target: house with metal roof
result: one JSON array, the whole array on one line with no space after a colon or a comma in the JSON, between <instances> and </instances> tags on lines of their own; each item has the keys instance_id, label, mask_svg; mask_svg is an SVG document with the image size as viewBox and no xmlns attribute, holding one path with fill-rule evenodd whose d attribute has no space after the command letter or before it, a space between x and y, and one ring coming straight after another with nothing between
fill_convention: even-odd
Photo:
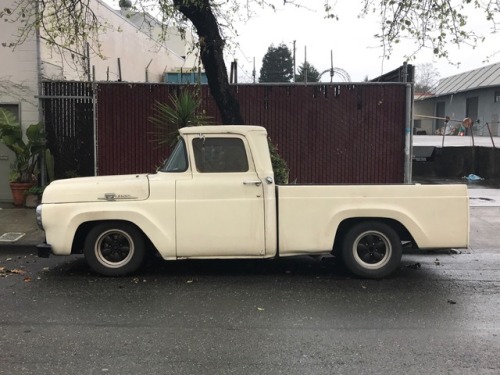
<instances>
[{"instance_id":1,"label":"house with metal roof","mask_svg":"<svg viewBox=\"0 0 500 375\"><path fill-rule=\"evenodd\" d=\"M478 69L451 76L440 80L432 95L415 95L414 110L414 129L416 134L456 134L468 134L472 131L474 136L500 136L500 63L495 63ZM464 126L464 121L467 118L471 119L472 126Z\"/></svg>"}]
</instances>

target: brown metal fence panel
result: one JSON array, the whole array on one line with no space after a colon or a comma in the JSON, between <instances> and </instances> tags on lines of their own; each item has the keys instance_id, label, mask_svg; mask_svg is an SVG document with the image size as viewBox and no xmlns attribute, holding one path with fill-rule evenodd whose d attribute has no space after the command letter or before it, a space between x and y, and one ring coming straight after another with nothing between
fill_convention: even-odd
<instances>
[{"instance_id":1,"label":"brown metal fence panel","mask_svg":"<svg viewBox=\"0 0 500 375\"><path fill-rule=\"evenodd\" d=\"M404 179L404 167L406 95L406 87L402 84L313 84L309 85L243 85L231 87L239 100L245 123L264 126L290 167L290 181L300 183L402 183ZM98 174L113 174L153 172L168 154L168 147L158 147L149 118L153 113L154 101L168 102L168 96L181 88L177 85L113 83L99 83L97 91L97 119L98 135L97 156ZM202 86L201 93L205 110L220 124L220 116L206 86Z\"/></svg>"},{"instance_id":2,"label":"brown metal fence panel","mask_svg":"<svg viewBox=\"0 0 500 375\"><path fill-rule=\"evenodd\" d=\"M154 114L153 107L155 101L167 102L170 92L175 92L176 88L172 86L148 84L130 84L98 84L96 89L97 99L97 171L99 175L154 172L156 168L160 165L168 154L168 148L159 146L155 140L154 129L148 119Z\"/></svg>"},{"instance_id":3,"label":"brown metal fence panel","mask_svg":"<svg viewBox=\"0 0 500 375\"><path fill-rule=\"evenodd\" d=\"M400 183L404 181L405 111L405 86L400 84L384 85L362 84L300 85L246 86L239 88L238 95L246 123L265 126L290 168L290 180L299 183Z\"/></svg>"}]
</instances>

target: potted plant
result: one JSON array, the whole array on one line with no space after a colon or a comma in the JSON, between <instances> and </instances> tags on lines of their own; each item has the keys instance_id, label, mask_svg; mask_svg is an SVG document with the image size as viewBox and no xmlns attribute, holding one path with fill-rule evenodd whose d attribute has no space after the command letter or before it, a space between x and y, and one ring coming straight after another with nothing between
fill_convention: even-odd
<instances>
[{"instance_id":1,"label":"potted plant","mask_svg":"<svg viewBox=\"0 0 500 375\"><path fill-rule=\"evenodd\" d=\"M39 157L45 148L45 140L43 126L42 124L32 124L26 130L24 138L21 126L18 122L13 114L3 109L0 109L0 141L6 145L15 155L15 159L11 166L11 172L9 177L13 200L15 206L24 206L25 200L25 191L34 185L36 181L36 170Z\"/></svg>"}]
</instances>

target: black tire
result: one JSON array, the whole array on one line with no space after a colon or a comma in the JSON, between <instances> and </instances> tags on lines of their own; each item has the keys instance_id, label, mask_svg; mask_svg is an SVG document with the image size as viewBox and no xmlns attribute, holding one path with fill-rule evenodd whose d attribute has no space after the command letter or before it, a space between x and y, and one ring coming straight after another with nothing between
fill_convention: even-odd
<instances>
[{"instance_id":1,"label":"black tire","mask_svg":"<svg viewBox=\"0 0 500 375\"><path fill-rule=\"evenodd\" d=\"M145 256L145 243L143 235L134 225L124 222L111 221L98 224L92 228L85 239L84 254L87 262L91 269L98 273L107 276L122 276L136 271L143 263Z\"/></svg>"},{"instance_id":2,"label":"black tire","mask_svg":"<svg viewBox=\"0 0 500 375\"><path fill-rule=\"evenodd\" d=\"M342 256L344 263L349 270L356 275L361 277L374 279L386 277L395 271L399 266L401 262L402 250L401 242L398 234L392 227L384 223L375 221L368 221L357 224L350 228L343 239L342 248Z\"/></svg>"}]
</instances>

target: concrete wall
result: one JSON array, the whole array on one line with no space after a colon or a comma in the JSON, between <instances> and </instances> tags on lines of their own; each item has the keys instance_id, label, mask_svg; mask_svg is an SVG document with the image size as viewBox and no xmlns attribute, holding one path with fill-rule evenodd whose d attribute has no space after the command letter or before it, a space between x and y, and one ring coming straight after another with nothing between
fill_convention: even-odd
<instances>
[{"instance_id":1,"label":"concrete wall","mask_svg":"<svg viewBox=\"0 0 500 375\"><path fill-rule=\"evenodd\" d=\"M438 178L445 179L459 179L472 173L488 180L498 181L500 177L500 149L489 147L445 147L443 148L435 148L433 155L428 161L414 161L412 168L414 180L430 180Z\"/></svg>"},{"instance_id":2,"label":"concrete wall","mask_svg":"<svg viewBox=\"0 0 500 375\"><path fill-rule=\"evenodd\" d=\"M184 61L183 70L186 71L197 68L199 61L198 56L200 51L196 48L195 43L194 30L187 29L185 35L183 38L177 28L168 26L165 31L163 26L155 18L150 15L134 11L124 9L120 9L120 14L125 18L135 25L152 39L158 41L179 56L183 57Z\"/></svg>"},{"instance_id":3,"label":"concrete wall","mask_svg":"<svg viewBox=\"0 0 500 375\"><path fill-rule=\"evenodd\" d=\"M97 17L106 25L104 30L99 33L100 56L96 48L90 48L90 70L91 76L95 71L95 81L119 81L121 68L121 81L146 82L146 67L148 71L148 82L162 82L163 72L184 66L185 60L163 44L153 40L137 26L128 19L115 11L107 5L98 0L91 0L92 8ZM50 79L79 80L87 80L86 66L87 62L79 57L72 51L50 48L44 45L42 49L42 59L44 63L44 77ZM120 67L117 60L120 59Z\"/></svg>"},{"instance_id":4,"label":"concrete wall","mask_svg":"<svg viewBox=\"0 0 500 375\"><path fill-rule=\"evenodd\" d=\"M0 34L2 37L2 43L6 43L7 46L0 46L0 59L1 63L0 78L0 105L5 104L14 104L19 106L19 119L24 129L30 124L39 122L38 101L35 97L38 92L38 86L36 48L36 41L34 35L30 35L24 43L14 49L8 47L9 43L13 43L17 34L19 25L16 23L0 22ZM14 159L14 154L4 145L0 143L0 200L11 200L11 195L8 180L10 172L10 166ZM14 6L15 0L3 0L2 7L8 8Z\"/></svg>"}]
</instances>

